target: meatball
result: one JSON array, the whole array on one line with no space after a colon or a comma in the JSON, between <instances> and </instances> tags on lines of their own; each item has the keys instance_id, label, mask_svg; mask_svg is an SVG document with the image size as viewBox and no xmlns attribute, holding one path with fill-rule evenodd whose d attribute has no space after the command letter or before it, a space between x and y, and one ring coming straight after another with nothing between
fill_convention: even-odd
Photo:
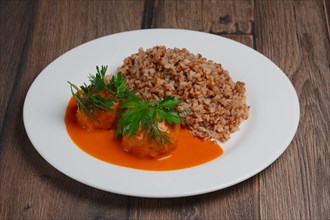
<instances>
[{"instance_id":1,"label":"meatball","mask_svg":"<svg viewBox=\"0 0 330 220\"><path fill-rule=\"evenodd\" d=\"M124 135L121 142L122 148L126 151L132 154L141 158L152 158L161 157L166 155L176 148L177 144L178 136L181 129L180 125L176 124L171 125L165 122L159 122L158 125L160 131L167 135L168 139L170 143L160 144L154 140L150 140L149 135L146 131L142 129L141 125L138 132L131 136Z\"/></svg>"}]
</instances>

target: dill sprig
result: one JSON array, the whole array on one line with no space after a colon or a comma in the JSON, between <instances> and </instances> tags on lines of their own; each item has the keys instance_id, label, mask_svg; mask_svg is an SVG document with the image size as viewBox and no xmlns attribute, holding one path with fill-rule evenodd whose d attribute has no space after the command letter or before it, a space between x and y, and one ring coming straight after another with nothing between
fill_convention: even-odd
<instances>
[{"instance_id":1,"label":"dill sprig","mask_svg":"<svg viewBox=\"0 0 330 220\"><path fill-rule=\"evenodd\" d=\"M101 110L109 112L113 112L112 106L114 105L114 101L118 98L123 97L129 92L126 89L126 83L122 76L120 72L116 75L117 76L113 75L109 83L105 83L105 79L107 68L107 66L101 66L101 70L97 65L96 68L97 71L95 75L88 75L89 82L89 86L85 83L79 87L69 81L71 92L77 103L79 109L80 109L87 115L91 117L95 118L94 112L97 110Z\"/></svg>"},{"instance_id":2,"label":"dill sprig","mask_svg":"<svg viewBox=\"0 0 330 220\"><path fill-rule=\"evenodd\" d=\"M172 96L167 96L163 98L159 98L158 100L148 101L143 100L134 95L130 95L130 96L118 105L120 110L117 125L116 135L119 136L119 135L124 136L124 135L131 136L138 132L140 126L148 137L148 142L155 141L159 145L163 146L167 144L171 144L168 135L164 132L159 129L158 122L164 121L171 125L174 124L181 124L181 118L178 113L179 112L176 106L182 102L181 100L176 98Z\"/></svg>"}]
</instances>

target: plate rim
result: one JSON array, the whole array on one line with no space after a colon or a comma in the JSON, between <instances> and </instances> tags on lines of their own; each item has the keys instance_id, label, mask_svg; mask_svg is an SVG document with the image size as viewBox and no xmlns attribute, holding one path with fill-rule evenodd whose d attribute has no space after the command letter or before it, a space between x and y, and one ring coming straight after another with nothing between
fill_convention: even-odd
<instances>
[{"instance_id":1,"label":"plate rim","mask_svg":"<svg viewBox=\"0 0 330 220\"><path fill-rule=\"evenodd\" d=\"M41 71L30 86L25 98L23 108L23 121L26 132L33 146L45 160L62 173L84 184L101 190L124 195L141 197L160 198L168 198L190 196L202 194L226 188L241 182L255 175L265 169L281 156L287 148L293 139L299 125L300 113L299 99L291 82L284 72L276 65L265 56L252 48L228 38L208 33L190 30L160 28L162 29L151 29L135 30L117 33L94 39L71 49L61 55L55 59ZM222 187L210 187L188 192L165 193L150 193L152 194L137 192L128 192L124 190L109 190L109 189L87 181L82 180L78 175L67 174L61 167L46 159L48 158L44 151L39 147L35 140L34 134L32 134L28 120L28 111L27 107L31 99L30 94L33 90L33 86L40 81L47 71L49 67L66 56L79 48L85 47L94 43L106 40L114 36L131 35L137 33L141 33L144 32L165 32L188 33L194 35L202 35L214 38L214 37L231 43L252 51L260 56L261 56L273 64L287 81L288 85L292 88L296 99L296 124L292 130L292 133L288 136L288 140L285 141L287 146L281 148L277 156L275 156L257 169L236 180L221 186ZM141 172L153 173L176 172L178 171L143 171ZM104 167L103 163L99 167ZM195 167L187 169L194 169ZM127 54L128 57L131 54Z\"/></svg>"}]
</instances>

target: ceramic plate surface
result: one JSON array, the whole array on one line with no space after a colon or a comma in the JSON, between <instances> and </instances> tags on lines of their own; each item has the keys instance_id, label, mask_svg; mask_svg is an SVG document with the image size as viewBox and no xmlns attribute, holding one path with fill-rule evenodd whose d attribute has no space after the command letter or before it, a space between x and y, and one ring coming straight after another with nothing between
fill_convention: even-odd
<instances>
[{"instance_id":1,"label":"ceramic plate surface","mask_svg":"<svg viewBox=\"0 0 330 220\"><path fill-rule=\"evenodd\" d=\"M107 36L88 42L69 51L59 57L50 64L40 73L31 86L26 96L23 112L24 124L29 138L36 149L47 162L66 175L80 182L99 189L115 193L132 196L162 198L169 197L180 197L201 194L225 188L241 182L263 170L277 159L286 149L294 136L298 125L300 112L298 99L295 90L286 75L273 63L263 55L246 46L231 40L214 35L195 31L168 29L150 29L119 33ZM190 168L172 171L147 171L127 168L118 166L101 161L87 154L75 145L67 133L64 121L66 107L71 95L67 81L75 82L78 86L85 82L89 73L94 73L96 65L109 65L108 72L114 73L122 63L124 58L137 51L140 47L147 49L157 45L164 45L170 48L186 48L193 53L200 53L206 58L222 64L229 72L234 81L242 81L246 83L248 104L250 105L250 115L248 120L242 123L240 131L233 134L228 142L222 144L225 153L220 157L208 163Z\"/></svg>"}]
</instances>

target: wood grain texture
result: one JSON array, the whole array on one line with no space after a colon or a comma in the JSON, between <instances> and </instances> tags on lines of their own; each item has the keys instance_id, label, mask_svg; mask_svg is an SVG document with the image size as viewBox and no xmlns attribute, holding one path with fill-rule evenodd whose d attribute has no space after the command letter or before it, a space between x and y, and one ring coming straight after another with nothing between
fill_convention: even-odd
<instances>
[{"instance_id":1,"label":"wood grain texture","mask_svg":"<svg viewBox=\"0 0 330 220\"><path fill-rule=\"evenodd\" d=\"M325 16L324 14L326 20L328 35L329 39L330 37L330 1L324 0L323 1L324 12Z\"/></svg>"},{"instance_id":2,"label":"wood grain texture","mask_svg":"<svg viewBox=\"0 0 330 220\"><path fill-rule=\"evenodd\" d=\"M101 219L105 218L122 219L127 217L127 211L128 197L103 192L83 185L67 177L53 168L36 152L26 136L22 120L22 108L25 95L34 78L52 61L60 55L70 49L89 40L106 35L127 30L139 29L142 21L143 1L109 1L101 2L79 1L41 1L36 3L39 9L35 12L28 7L29 2L16 4L23 8L27 7L25 12L23 9L17 12L22 12L22 18L15 14L10 17L13 23L18 22L25 26L24 19L33 23L30 40L25 47L27 51L23 53L19 46L12 52L8 49L10 55L15 56L16 51L19 55L17 63L22 63L16 82L17 91L13 92L9 103L5 121L5 127L1 140L2 151L0 155L0 219ZM16 40L25 40L26 31L12 30L13 37L16 32L23 35ZM8 8L10 14L16 10L15 4L15 8ZM28 20L30 16L35 16L34 20ZM1 75L6 77L10 75L6 73ZM5 60L5 64L9 65L9 61ZM14 45L15 41L8 41ZM12 64L17 68L18 64ZM5 88L10 90L9 86Z\"/></svg>"},{"instance_id":3,"label":"wood grain texture","mask_svg":"<svg viewBox=\"0 0 330 220\"><path fill-rule=\"evenodd\" d=\"M0 171L0 219L330 219L330 194L329 190L330 174L330 133L329 126L330 74L329 1L323 0L207 0L184 0L180 1L168 0L78 1L41 1L0 1ZM301 110L300 124L294 139L283 155L264 171L241 183L220 191L192 197L171 199L153 199L129 197L105 192L86 186L67 177L48 164L34 149L25 132L22 119L22 107L27 90L37 75L51 62L66 51L95 38L114 33L143 28L181 28L202 31L226 37L242 43L263 53L281 68L292 82L298 94Z\"/></svg>"},{"instance_id":4,"label":"wood grain texture","mask_svg":"<svg viewBox=\"0 0 330 220\"><path fill-rule=\"evenodd\" d=\"M249 0L223 1L215 0L217 1L192 1L188 0L178 1L166 1L156 0L155 2L153 23L152 27L158 27L178 28L195 30L220 34L251 34L253 26L254 6L254 2Z\"/></svg>"},{"instance_id":5,"label":"wood grain texture","mask_svg":"<svg viewBox=\"0 0 330 220\"><path fill-rule=\"evenodd\" d=\"M24 64L22 60L26 57L32 33L33 22L34 22L37 6L36 2L29 3L27 2L8 1L0 3L0 58L1 56L0 65L0 101L1 105L0 112L0 139L2 139L2 133L4 125L6 110L7 112L8 105L11 100L14 90L18 89L15 85L15 81L21 70ZM16 20L16 24L13 24L12 19ZM25 18L30 15L30 20ZM11 41L7 41L10 37ZM1 151L1 143L0 145L0 153Z\"/></svg>"},{"instance_id":6,"label":"wood grain texture","mask_svg":"<svg viewBox=\"0 0 330 220\"><path fill-rule=\"evenodd\" d=\"M300 124L295 138L281 158L260 175L260 208L261 218L290 219L296 218L305 219L330 219L329 204L329 185L330 181L329 150L329 112L330 58L329 41L323 8L322 1L274 1L268 2L256 1L256 48L275 62L287 75L291 79L299 97L301 111Z\"/></svg>"},{"instance_id":7,"label":"wood grain texture","mask_svg":"<svg viewBox=\"0 0 330 220\"><path fill-rule=\"evenodd\" d=\"M258 200L251 195L251 191L256 191L253 193L257 193L256 183L256 179L249 179L238 186L234 186L223 190L203 195L184 198L168 199L146 199L136 198L132 199L129 219L155 219L155 217L158 219L258 219Z\"/></svg>"}]
</instances>

